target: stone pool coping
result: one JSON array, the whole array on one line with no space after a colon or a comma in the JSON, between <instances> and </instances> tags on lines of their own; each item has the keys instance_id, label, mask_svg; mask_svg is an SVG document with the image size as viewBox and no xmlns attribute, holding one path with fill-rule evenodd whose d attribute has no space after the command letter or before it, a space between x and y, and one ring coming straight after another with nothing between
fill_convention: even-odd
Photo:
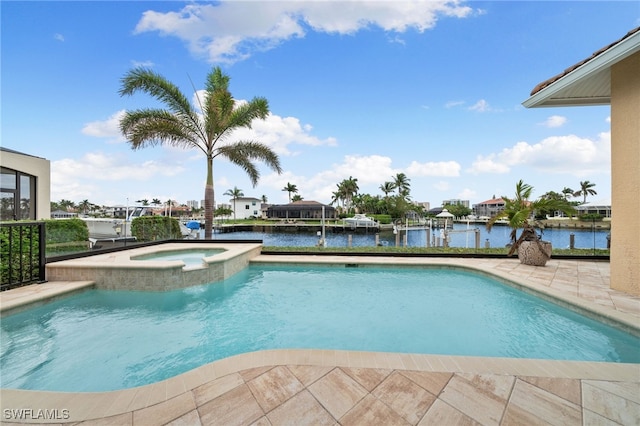
<instances>
[{"instance_id":1,"label":"stone pool coping","mask_svg":"<svg viewBox=\"0 0 640 426\"><path fill-rule=\"evenodd\" d=\"M214 400L199 403L198 396L204 393L221 397L232 392L230 383L256 369L261 371L277 366L312 366L360 368L368 371L392 369L396 371L445 372L460 374L483 374L494 378L507 376L581 380L583 385L589 381L600 381L603 387L615 388L613 399L582 404L583 418L590 413L611 413L623 409L636 421L640 420L640 402L637 397L624 397L625 388L634 396L640 388L640 364L448 356L325 350L266 350L222 359L160 382L136 388L107 392L75 393L0 389L1 410L22 408L69 410L69 419L54 419L49 423L61 423L100 420L126 424L166 424L187 415L203 416ZM299 264L318 263L338 265L357 263L368 265L444 266L475 269L504 279L531 290L587 307L591 311L637 328L640 323L640 298L609 289L609 264L605 262L552 260L543 268L526 266L513 259L461 259L387 258L304 256L269 256L259 255L252 258L251 263L288 263ZM28 291L29 287L55 286L59 283L47 283L0 293L0 309L4 309L8 300L5 294L10 292L32 293L35 298L43 299L43 291ZM29 296L23 295L14 298L14 305L29 303ZM542 412L548 407L538 401L531 404ZM75 285L81 288L92 285L90 281ZM276 409L270 412L264 411L263 415L269 417ZM239 401L241 408L248 403ZM70 284L61 284L57 287L63 288Z\"/></svg>"}]
</instances>

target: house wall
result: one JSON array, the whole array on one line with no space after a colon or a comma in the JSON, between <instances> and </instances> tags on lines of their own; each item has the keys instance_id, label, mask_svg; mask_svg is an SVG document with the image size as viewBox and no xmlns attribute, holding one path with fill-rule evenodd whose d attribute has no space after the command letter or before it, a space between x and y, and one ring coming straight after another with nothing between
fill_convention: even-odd
<instances>
[{"instance_id":1,"label":"house wall","mask_svg":"<svg viewBox=\"0 0 640 426\"><path fill-rule=\"evenodd\" d=\"M640 222L638 215L640 208L640 139L640 53L636 53L614 65L611 70L611 136L612 208L614 212L612 216L611 245L611 288L640 296Z\"/></svg>"},{"instance_id":2,"label":"house wall","mask_svg":"<svg viewBox=\"0 0 640 426\"><path fill-rule=\"evenodd\" d=\"M253 216L257 218L261 217L262 213L261 208L261 202L259 199L251 198L239 198L235 200L235 206L236 212L235 219L248 219ZM231 208L234 209L234 201L230 200Z\"/></svg>"},{"instance_id":3,"label":"house wall","mask_svg":"<svg viewBox=\"0 0 640 426\"><path fill-rule=\"evenodd\" d=\"M5 151L0 152L0 164L5 167L24 173L31 175L36 177L36 219L50 219L50 161L42 158Z\"/></svg>"}]
</instances>

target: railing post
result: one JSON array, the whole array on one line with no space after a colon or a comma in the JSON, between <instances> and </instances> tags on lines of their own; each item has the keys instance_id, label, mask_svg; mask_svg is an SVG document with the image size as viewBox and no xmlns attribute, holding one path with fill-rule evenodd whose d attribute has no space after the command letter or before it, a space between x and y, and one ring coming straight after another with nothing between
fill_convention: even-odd
<instances>
[{"instance_id":1,"label":"railing post","mask_svg":"<svg viewBox=\"0 0 640 426\"><path fill-rule=\"evenodd\" d=\"M38 228L39 226L39 278L40 282L46 282L46 225L44 222L40 222Z\"/></svg>"}]
</instances>

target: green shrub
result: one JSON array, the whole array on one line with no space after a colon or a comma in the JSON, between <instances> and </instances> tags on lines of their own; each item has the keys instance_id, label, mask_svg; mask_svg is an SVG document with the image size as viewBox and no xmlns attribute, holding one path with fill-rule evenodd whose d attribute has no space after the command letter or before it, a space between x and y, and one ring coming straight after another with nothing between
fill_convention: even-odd
<instances>
[{"instance_id":1,"label":"green shrub","mask_svg":"<svg viewBox=\"0 0 640 426\"><path fill-rule=\"evenodd\" d=\"M40 271L39 264L39 252L40 240L39 227L26 225L24 226L3 226L0 230L0 258L3 260L0 263L0 283L3 288L16 283L27 283L34 279L38 279Z\"/></svg>"},{"instance_id":2,"label":"green shrub","mask_svg":"<svg viewBox=\"0 0 640 426\"><path fill-rule=\"evenodd\" d=\"M77 242L81 241L85 242L88 241L89 233L86 222L77 218L70 219L55 219L45 220L46 232L46 241L47 245L51 244Z\"/></svg>"},{"instance_id":3,"label":"green shrub","mask_svg":"<svg viewBox=\"0 0 640 426\"><path fill-rule=\"evenodd\" d=\"M144 242L171 239L180 239L182 236L178 220L174 218L162 216L144 216L133 219L132 224L132 235L140 242Z\"/></svg>"},{"instance_id":4,"label":"green shrub","mask_svg":"<svg viewBox=\"0 0 640 426\"><path fill-rule=\"evenodd\" d=\"M579 216L579 220L584 222L601 221L603 218L603 216L599 214L595 213L588 213Z\"/></svg>"},{"instance_id":5,"label":"green shrub","mask_svg":"<svg viewBox=\"0 0 640 426\"><path fill-rule=\"evenodd\" d=\"M392 220L391 216L387 214L374 214L376 215L371 215L372 218L377 221L381 224L390 224Z\"/></svg>"}]
</instances>

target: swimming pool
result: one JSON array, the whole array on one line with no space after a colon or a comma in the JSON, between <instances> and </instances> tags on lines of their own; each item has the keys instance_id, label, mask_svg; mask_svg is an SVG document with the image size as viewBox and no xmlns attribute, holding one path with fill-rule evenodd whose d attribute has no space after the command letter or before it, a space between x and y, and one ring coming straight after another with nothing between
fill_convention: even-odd
<instances>
[{"instance_id":1,"label":"swimming pool","mask_svg":"<svg viewBox=\"0 0 640 426\"><path fill-rule=\"evenodd\" d=\"M481 275L460 270L368 267L356 268L311 266L254 265L222 282L163 293L90 290L50 304L3 318L1 355L2 387L67 391L99 391L127 388L163 380L212 361L240 353L265 349L290 348L312 348L503 357L560 359L640 363L640 339L526 294Z\"/></svg>"}]
</instances>

